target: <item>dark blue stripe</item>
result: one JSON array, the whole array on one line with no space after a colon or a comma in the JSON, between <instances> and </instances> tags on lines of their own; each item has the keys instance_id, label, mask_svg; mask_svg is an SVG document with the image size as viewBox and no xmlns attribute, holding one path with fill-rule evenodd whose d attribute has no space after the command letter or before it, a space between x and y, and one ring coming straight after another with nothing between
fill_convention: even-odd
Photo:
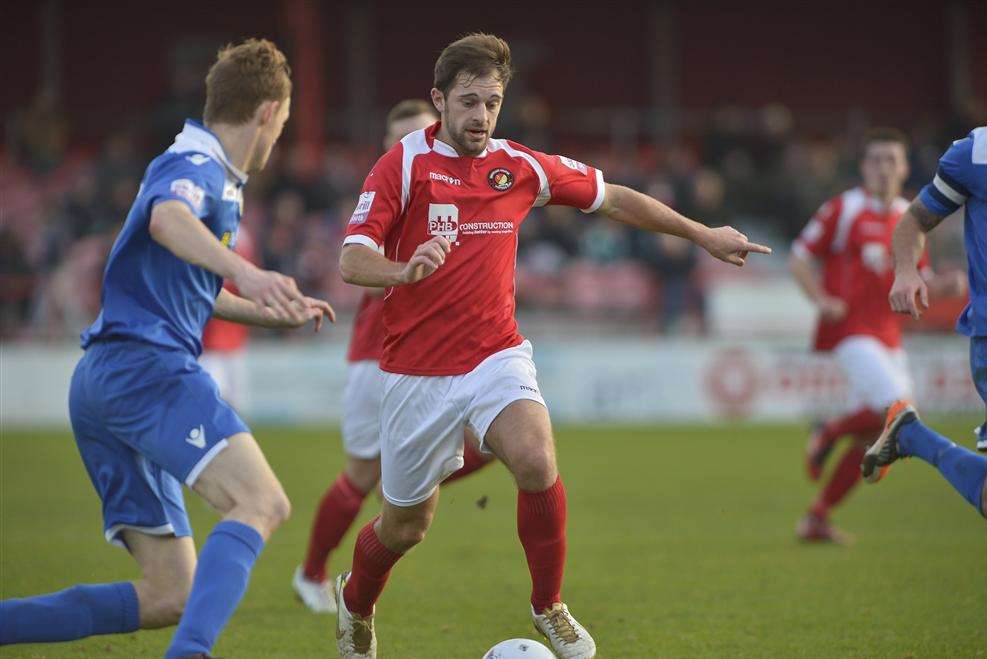
<instances>
[{"instance_id":1,"label":"dark blue stripe","mask_svg":"<svg viewBox=\"0 0 987 659\"><path fill-rule=\"evenodd\" d=\"M965 197L969 198L971 195L969 190L944 171L942 167L939 167L937 171L938 176L954 190Z\"/></svg>"},{"instance_id":2,"label":"dark blue stripe","mask_svg":"<svg viewBox=\"0 0 987 659\"><path fill-rule=\"evenodd\" d=\"M941 193L933 184L929 184L921 191L935 202L934 206L938 203L938 207L930 207L930 209L938 214L945 216L950 214L957 210L960 206ZM927 207L930 204L926 203Z\"/></svg>"}]
</instances>

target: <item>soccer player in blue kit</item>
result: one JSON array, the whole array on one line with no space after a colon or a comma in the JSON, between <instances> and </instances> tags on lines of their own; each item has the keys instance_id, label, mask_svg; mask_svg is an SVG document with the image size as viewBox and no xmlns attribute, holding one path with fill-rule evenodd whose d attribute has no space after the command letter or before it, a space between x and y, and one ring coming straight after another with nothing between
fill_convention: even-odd
<instances>
[{"instance_id":1,"label":"soccer player in blue kit","mask_svg":"<svg viewBox=\"0 0 987 659\"><path fill-rule=\"evenodd\" d=\"M987 405L987 126L974 129L966 138L955 141L940 159L936 175L913 202L896 227L893 239L895 280L888 300L895 311L918 317L928 305L928 290L918 271L917 264L923 252L926 234L933 229L946 217L965 205L965 243L969 267L970 301L958 320L957 330L970 338L971 373L978 392ZM945 479L972 505L983 515L987 517L987 458L958 446L922 423L912 405L906 401L897 401L889 408L884 431L866 453L862 463L863 477L869 482L877 482L884 476L892 463L901 457L914 456L936 467ZM977 430L979 450L987 450L987 422Z\"/></svg>"},{"instance_id":2,"label":"soccer player in blue kit","mask_svg":"<svg viewBox=\"0 0 987 659\"><path fill-rule=\"evenodd\" d=\"M72 377L69 400L70 417L79 452L102 502L105 539L128 549L142 571L138 581L75 586L56 593L0 602L0 643L51 642L179 624L165 658L206 657L245 592L250 572L267 538L289 516L290 502L245 423L219 395L215 382L197 365L203 327L211 316L263 327L295 328L313 322L317 331L333 311L327 302L302 296L292 278L260 269L233 253L247 176L263 168L290 112L290 69L283 54L269 41L252 39L223 49L208 73L204 125L189 119L171 147L149 164L133 205L109 256L103 281L101 314L81 337L85 352ZM183 498L182 483L196 492L224 516L205 541L197 560ZM242 298L222 288L224 277L234 282Z\"/></svg>"}]
</instances>

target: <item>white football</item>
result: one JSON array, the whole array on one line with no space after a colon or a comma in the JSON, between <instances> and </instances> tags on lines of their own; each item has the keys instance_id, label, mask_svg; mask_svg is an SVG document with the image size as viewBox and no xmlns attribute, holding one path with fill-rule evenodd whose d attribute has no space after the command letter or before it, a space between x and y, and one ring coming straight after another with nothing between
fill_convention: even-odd
<instances>
[{"instance_id":1,"label":"white football","mask_svg":"<svg viewBox=\"0 0 987 659\"><path fill-rule=\"evenodd\" d=\"M502 641L489 650L482 659L556 659L555 655L544 645L534 640L518 638Z\"/></svg>"}]
</instances>

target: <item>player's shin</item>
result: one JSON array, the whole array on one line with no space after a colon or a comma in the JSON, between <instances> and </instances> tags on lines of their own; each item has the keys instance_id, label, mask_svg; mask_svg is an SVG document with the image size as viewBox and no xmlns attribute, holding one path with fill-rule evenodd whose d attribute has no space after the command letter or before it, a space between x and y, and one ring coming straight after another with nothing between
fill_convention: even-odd
<instances>
[{"instance_id":1,"label":"player's shin","mask_svg":"<svg viewBox=\"0 0 987 659\"><path fill-rule=\"evenodd\" d=\"M336 548L358 514L366 494L350 481L345 474L341 474L326 492L321 501L314 520L303 570L305 577L314 582L324 582L326 578L326 565L330 552Z\"/></svg>"},{"instance_id":2,"label":"player's shin","mask_svg":"<svg viewBox=\"0 0 987 659\"><path fill-rule=\"evenodd\" d=\"M519 490L517 508L518 535L524 549L532 581L532 607L539 613L561 600L561 589L566 553L566 528L567 506L565 489L560 476L550 488L539 492L530 492Z\"/></svg>"},{"instance_id":3,"label":"player's shin","mask_svg":"<svg viewBox=\"0 0 987 659\"><path fill-rule=\"evenodd\" d=\"M987 477L987 458L955 444L926 426L918 419L902 426L897 437L899 455L917 457L937 468L944 478L972 505L983 514L983 494Z\"/></svg>"},{"instance_id":4,"label":"player's shin","mask_svg":"<svg viewBox=\"0 0 987 659\"><path fill-rule=\"evenodd\" d=\"M128 582L107 584L79 585L54 593L26 598L5 600L0 603L0 645L27 643L69 641L97 635L134 632L139 628L139 608L137 595L133 585Z\"/></svg>"},{"instance_id":5,"label":"player's shin","mask_svg":"<svg viewBox=\"0 0 987 659\"><path fill-rule=\"evenodd\" d=\"M206 541L200 554L192 589L183 615L166 655L166 659L173 659L187 655L209 652L245 593L251 570L264 545L263 539L256 529L237 521L225 520L216 525Z\"/></svg>"}]
</instances>

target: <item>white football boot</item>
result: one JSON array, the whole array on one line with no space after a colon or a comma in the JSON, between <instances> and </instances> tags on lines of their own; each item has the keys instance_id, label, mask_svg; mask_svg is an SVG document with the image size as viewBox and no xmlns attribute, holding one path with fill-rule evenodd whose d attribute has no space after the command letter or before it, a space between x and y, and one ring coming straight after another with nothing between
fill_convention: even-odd
<instances>
[{"instance_id":1,"label":"white football boot","mask_svg":"<svg viewBox=\"0 0 987 659\"><path fill-rule=\"evenodd\" d=\"M366 617L351 613L347 610L343 594L343 590L349 576L349 572L338 575L335 584L335 594L337 609L336 636L338 649L342 659L376 659L376 637L373 622L373 613Z\"/></svg>"},{"instance_id":2,"label":"white football boot","mask_svg":"<svg viewBox=\"0 0 987 659\"><path fill-rule=\"evenodd\" d=\"M596 652L595 642L586 629L576 621L569 611L566 605L562 603L556 603L539 613L532 608L532 616L535 629L547 638L557 656L561 659L589 659L595 656Z\"/></svg>"},{"instance_id":3,"label":"white football boot","mask_svg":"<svg viewBox=\"0 0 987 659\"><path fill-rule=\"evenodd\" d=\"M298 598L313 612L319 614L336 614L336 604L330 581L319 582L308 579L304 574L301 566L297 566L293 576L292 585Z\"/></svg>"}]
</instances>

